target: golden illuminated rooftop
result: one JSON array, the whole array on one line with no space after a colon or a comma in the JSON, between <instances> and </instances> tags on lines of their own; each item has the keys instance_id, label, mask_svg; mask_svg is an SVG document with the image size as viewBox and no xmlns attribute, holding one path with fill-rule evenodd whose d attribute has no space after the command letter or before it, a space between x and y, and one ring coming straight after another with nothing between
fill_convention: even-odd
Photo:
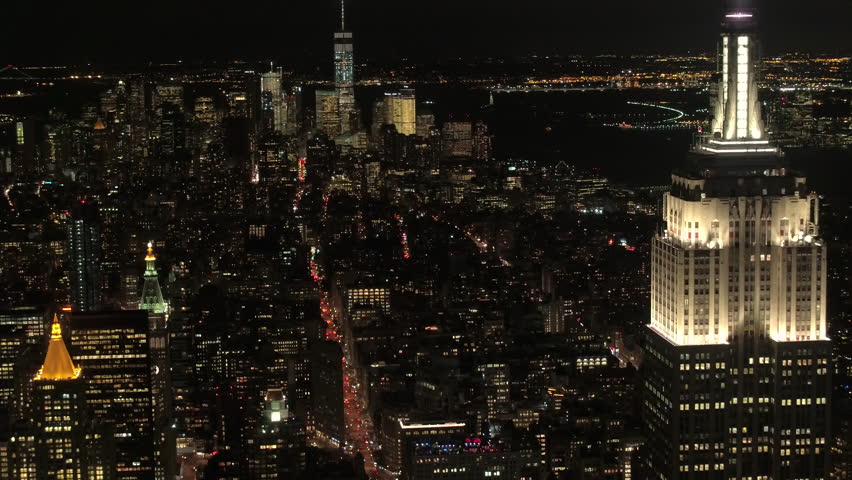
<instances>
[{"instance_id":1,"label":"golden illuminated rooftop","mask_svg":"<svg viewBox=\"0 0 852 480\"><path fill-rule=\"evenodd\" d=\"M65 345L62 335L61 327L58 320L58 316L54 315L51 331L51 337L44 363L35 377L35 380L68 380L78 378L81 372L80 368L75 366Z\"/></svg>"},{"instance_id":2,"label":"golden illuminated rooftop","mask_svg":"<svg viewBox=\"0 0 852 480\"><path fill-rule=\"evenodd\" d=\"M153 253L153 246L152 242L148 242L147 247L147 254L145 258L146 261L152 261L156 260L156 258Z\"/></svg>"}]
</instances>

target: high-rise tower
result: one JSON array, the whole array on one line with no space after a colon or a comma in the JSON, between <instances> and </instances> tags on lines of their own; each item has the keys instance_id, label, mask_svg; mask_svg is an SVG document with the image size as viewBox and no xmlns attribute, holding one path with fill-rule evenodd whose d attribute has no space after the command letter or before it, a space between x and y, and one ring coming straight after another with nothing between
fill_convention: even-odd
<instances>
[{"instance_id":1,"label":"high-rise tower","mask_svg":"<svg viewBox=\"0 0 852 480\"><path fill-rule=\"evenodd\" d=\"M415 90L411 88L405 88L395 92L388 92L385 94L383 107L383 125L394 125L398 133L406 135L414 135L416 132L416 101Z\"/></svg>"},{"instance_id":2,"label":"high-rise tower","mask_svg":"<svg viewBox=\"0 0 852 480\"><path fill-rule=\"evenodd\" d=\"M72 312L70 319L72 352L86 374L86 403L93 416L111 427L116 455L116 480L145 480L167 478L159 464L168 459L166 452L160 452L162 437L156 413L164 399L157 395L156 378L161 372L152 356L153 345L147 312L126 310L111 312Z\"/></svg>"},{"instance_id":3,"label":"high-rise tower","mask_svg":"<svg viewBox=\"0 0 852 480\"><path fill-rule=\"evenodd\" d=\"M0 311L0 409L12 408L16 384L16 372L15 365L21 363L21 358L28 349L41 349L44 343L45 335L45 314L43 309L28 307L4 311Z\"/></svg>"},{"instance_id":4,"label":"high-rise tower","mask_svg":"<svg viewBox=\"0 0 852 480\"><path fill-rule=\"evenodd\" d=\"M91 311L96 310L100 307L101 295L100 261L101 257L100 230L100 220L97 205L82 199L71 211L71 219L68 225L67 237L70 269L69 273L73 308L78 311Z\"/></svg>"},{"instance_id":5,"label":"high-rise tower","mask_svg":"<svg viewBox=\"0 0 852 480\"><path fill-rule=\"evenodd\" d=\"M139 309L148 311L149 354L152 362L151 389L156 455L160 461L155 465L155 478L169 478L168 474L174 462L174 431L171 427L173 413L171 387L171 364L169 356L168 314L159 283L155 257L153 249L153 243L149 242L145 259L146 265L142 294L139 303Z\"/></svg>"},{"instance_id":6,"label":"high-rise tower","mask_svg":"<svg viewBox=\"0 0 852 480\"><path fill-rule=\"evenodd\" d=\"M45 359L34 380L33 389L36 462L37 479L58 479L78 480L88 478L87 472L85 443L86 435L84 386L80 367L74 365L64 342L58 318L54 315L49 345Z\"/></svg>"},{"instance_id":7,"label":"high-rise tower","mask_svg":"<svg viewBox=\"0 0 852 480\"><path fill-rule=\"evenodd\" d=\"M284 133L286 122L286 110L287 106L284 100L281 87L282 83L282 73L281 68L275 68L271 66L270 72L261 74L261 113L265 128L281 133Z\"/></svg>"},{"instance_id":8,"label":"high-rise tower","mask_svg":"<svg viewBox=\"0 0 852 480\"><path fill-rule=\"evenodd\" d=\"M305 437L304 426L294 417L289 414L286 396L281 388L270 388L265 392L262 419L254 430L248 436L248 466L253 478L291 478L299 475L305 468Z\"/></svg>"},{"instance_id":9,"label":"high-rise tower","mask_svg":"<svg viewBox=\"0 0 852 480\"><path fill-rule=\"evenodd\" d=\"M339 110L342 134L350 133L356 122L356 110L354 94L354 48L352 32L347 31L345 20L345 7L344 0L341 0L340 21L340 30L334 34L335 89L339 104Z\"/></svg>"},{"instance_id":10,"label":"high-rise tower","mask_svg":"<svg viewBox=\"0 0 852 480\"><path fill-rule=\"evenodd\" d=\"M769 142L760 115L757 86L758 62L754 29L755 11L737 9L728 11L723 18L721 78L711 132L700 136L689 157L687 168L673 172L671 191L664 196L662 231L653 239L651 316L643 372L643 418L649 442L645 466L650 470L648 478L672 480L685 478L752 479L828 478L829 456L827 448L830 414L830 343L826 335L826 247L819 234L819 202L804 176L789 169L780 151Z\"/></svg>"}]
</instances>

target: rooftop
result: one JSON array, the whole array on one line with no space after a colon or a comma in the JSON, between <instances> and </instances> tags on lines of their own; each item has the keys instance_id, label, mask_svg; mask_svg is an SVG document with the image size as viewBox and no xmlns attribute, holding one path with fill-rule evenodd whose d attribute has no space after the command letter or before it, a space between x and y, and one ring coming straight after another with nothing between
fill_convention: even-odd
<instances>
[{"instance_id":1,"label":"rooftop","mask_svg":"<svg viewBox=\"0 0 852 480\"><path fill-rule=\"evenodd\" d=\"M81 371L80 367L75 366L65 345L62 335L61 327L59 323L58 317L54 315L51 331L51 337L44 363L35 377L35 381L50 380L69 380L79 378Z\"/></svg>"}]
</instances>

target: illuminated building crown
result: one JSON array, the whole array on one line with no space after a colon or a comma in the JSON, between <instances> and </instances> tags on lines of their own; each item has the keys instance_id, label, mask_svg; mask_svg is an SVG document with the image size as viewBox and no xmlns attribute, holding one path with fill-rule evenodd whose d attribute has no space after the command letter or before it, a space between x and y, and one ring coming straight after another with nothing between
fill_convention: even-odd
<instances>
[{"instance_id":1,"label":"illuminated building crown","mask_svg":"<svg viewBox=\"0 0 852 480\"><path fill-rule=\"evenodd\" d=\"M699 147L700 152L712 154L778 154L778 149L769 143L761 114L761 105L758 98L759 51L757 37L755 33L755 10L747 8L734 8L726 12L722 22L720 69L721 74L713 107L713 117L711 127L711 135L704 144Z\"/></svg>"},{"instance_id":2,"label":"illuminated building crown","mask_svg":"<svg viewBox=\"0 0 852 480\"><path fill-rule=\"evenodd\" d=\"M62 335L61 327L58 318L55 314L52 324L50 341L45 359L42 366L35 377L35 381L48 380L70 380L80 377L81 368L75 366L65 345Z\"/></svg>"},{"instance_id":3,"label":"illuminated building crown","mask_svg":"<svg viewBox=\"0 0 852 480\"><path fill-rule=\"evenodd\" d=\"M158 275L156 269L156 258L153 252L153 245L149 242L145 259L146 263L146 269L144 275L144 282L143 289L139 304L139 309L159 314L166 312L166 306L162 294L158 279Z\"/></svg>"}]
</instances>

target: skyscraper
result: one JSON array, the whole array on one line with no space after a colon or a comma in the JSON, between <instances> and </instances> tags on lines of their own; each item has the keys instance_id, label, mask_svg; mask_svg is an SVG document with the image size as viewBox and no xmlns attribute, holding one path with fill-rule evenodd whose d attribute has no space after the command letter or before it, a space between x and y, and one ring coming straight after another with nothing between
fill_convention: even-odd
<instances>
[{"instance_id":1,"label":"skyscraper","mask_svg":"<svg viewBox=\"0 0 852 480\"><path fill-rule=\"evenodd\" d=\"M101 295L100 262L101 255L100 232L100 221L97 206L90 201L82 200L73 207L71 214L71 219L68 225L67 236L69 260L69 272L71 291L71 299L74 310L83 312L96 310L100 307Z\"/></svg>"},{"instance_id":2,"label":"skyscraper","mask_svg":"<svg viewBox=\"0 0 852 480\"><path fill-rule=\"evenodd\" d=\"M286 397L280 388L270 388L265 392L262 418L254 432L250 433L248 440L248 465L252 478L265 479L279 478L283 476L294 477L305 469L305 432L302 424L289 414Z\"/></svg>"},{"instance_id":3,"label":"skyscraper","mask_svg":"<svg viewBox=\"0 0 852 480\"><path fill-rule=\"evenodd\" d=\"M277 70L274 66L270 71L261 75L261 107L264 127L284 134L287 117L286 112L287 104L285 103L281 88L282 74L280 66Z\"/></svg>"},{"instance_id":4,"label":"skyscraper","mask_svg":"<svg viewBox=\"0 0 852 480\"><path fill-rule=\"evenodd\" d=\"M649 438L646 466L660 480L687 478L749 479L828 478L829 472L828 438L830 415L830 343L826 335L826 247L819 234L819 202L804 176L788 168L781 153L768 139L761 120L756 83L758 62L753 10L727 11L723 21L720 94L715 106L712 132L701 137L690 154L687 168L673 172L671 191L664 196L664 230L653 239L651 320L643 369L644 383L643 418Z\"/></svg>"},{"instance_id":5,"label":"skyscraper","mask_svg":"<svg viewBox=\"0 0 852 480\"><path fill-rule=\"evenodd\" d=\"M173 105L177 111L184 112L184 90L183 85L173 82L161 83L155 86L151 95L151 104L155 115L159 115L163 106L169 104Z\"/></svg>"},{"instance_id":6,"label":"skyscraper","mask_svg":"<svg viewBox=\"0 0 852 480\"><path fill-rule=\"evenodd\" d=\"M10 406L15 388L15 366L20 360L26 349L35 347L40 350L43 346L45 337L45 312L41 309L29 307L6 311L0 311L0 411Z\"/></svg>"},{"instance_id":7,"label":"skyscraper","mask_svg":"<svg viewBox=\"0 0 852 480\"><path fill-rule=\"evenodd\" d=\"M148 311L149 352L152 364L151 387L155 441L157 456L161 461L156 464L157 478L169 478L166 472L170 472L174 462L174 431L171 427L173 417L169 349L169 336L167 324L167 308L160 288L156 266L156 258L153 251L153 244L149 242L145 259L146 265L142 294L139 303L139 309Z\"/></svg>"},{"instance_id":8,"label":"skyscraper","mask_svg":"<svg viewBox=\"0 0 852 480\"><path fill-rule=\"evenodd\" d=\"M481 375L483 391L486 405L485 412L485 418L490 421L498 421L503 415L507 414L510 408L509 387L509 369L507 364L497 361L480 364L477 368L477 372Z\"/></svg>"},{"instance_id":9,"label":"skyscraper","mask_svg":"<svg viewBox=\"0 0 852 480\"><path fill-rule=\"evenodd\" d=\"M406 88L396 92L390 92L385 94L384 101L384 125L394 125L398 133L406 135L414 135L416 132L416 98L414 89Z\"/></svg>"},{"instance_id":10,"label":"skyscraper","mask_svg":"<svg viewBox=\"0 0 852 480\"><path fill-rule=\"evenodd\" d=\"M158 137L157 148L161 160L150 167L151 172L163 175L170 175L187 176L190 171L190 161L187 150L187 133L186 116L181 107L172 103L164 103L158 111Z\"/></svg>"},{"instance_id":11,"label":"skyscraper","mask_svg":"<svg viewBox=\"0 0 852 480\"><path fill-rule=\"evenodd\" d=\"M315 97L316 128L329 137L333 138L342 133L341 128L341 117L338 93L336 90L315 90Z\"/></svg>"},{"instance_id":12,"label":"skyscraper","mask_svg":"<svg viewBox=\"0 0 852 480\"><path fill-rule=\"evenodd\" d=\"M42 366L35 377L33 388L36 464L37 479L55 479L78 480L88 478L86 465L84 461L86 457L85 443L86 437L84 416L85 412L84 386L80 367L75 366L64 343L58 318L54 316L48 349Z\"/></svg>"},{"instance_id":13,"label":"skyscraper","mask_svg":"<svg viewBox=\"0 0 852 480\"><path fill-rule=\"evenodd\" d=\"M164 399L154 395L155 376L159 373L152 358L148 313L144 311L117 311L119 312L71 313L71 344L77 360L86 373L86 402L92 414L97 418L110 424L114 431L114 443L116 451L117 479L122 480L150 479L163 470L158 465L166 457L157 455L161 437L155 423L155 410Z\"/></svg>"},{"instance_id":14,"label":"skyscraper","mask_svg":"<svg viewBox=\"0 0 852 480\"><path fill-rule=\"evenodd\" d=\"M446 121L442 128L442 135L444 154L451 156L456 156L471 157L473 150L473 143L472 126L470 122L456 121Z\"/></svg>"},{"instance_id":15,"label":"skyscraper","mask_svg":"<svg viewBox=\"0 0 852 480\"><path fill-rule=\"evenodd\" d=\"M339 111L342 134L349 133L357 122L354 92L354 48L352 32L346 31L344 0L341 0L340 21L340 31L334 33L335 89L339 104Z\"/></svg>"},{"instance_id":16,"label":"skyscraper","mask_svg":"<svg viewBox=\"0 0 852 480\"><path fill-rule=\"evenodd\" d=\"M474 124L472 132L472 155L475 160L482 161L487 161L491 159L492 153L492 139L489 133L487 124L482 121L479 121Z\"/></svg>"},{"instance_id":17,"label":"skyscraper","mask_svg":"<svg viewBox=\"0 0 852 480\"><path fill-rule=\"evenodd\" d=\"M289 94L286 95L286 110L285 133L289 135L297 133L301 127L300 123L301 119L302 99L302 87L297 85L292 87Z\"/></svg>"}]
</instances>

